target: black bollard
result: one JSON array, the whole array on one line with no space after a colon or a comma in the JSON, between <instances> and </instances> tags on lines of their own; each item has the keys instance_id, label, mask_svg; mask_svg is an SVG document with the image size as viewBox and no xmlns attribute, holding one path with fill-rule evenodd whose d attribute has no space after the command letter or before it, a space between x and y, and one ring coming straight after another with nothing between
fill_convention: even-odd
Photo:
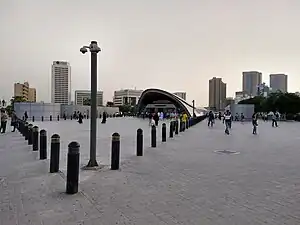
<instances>
[{"instance_id":1,"label":"black bollard","mask_svg":"<svg viewBox=\"0 0 300 225\"><path fill-rule=\"evenodd\" d=\"M47 158L47 134L46 130L41 130L40 133L40 160L48 159Z\"/></svg>"},{"instance_id":2,"label":"black bollard","mask_svg":"<svg viewBox=\"0 0 300 225\"><path fill-rule=\"evenodd\" d=\"M24 132L24 128L25 126L23 121L19 121L19 130L23 137L25 135Z\"/></svg>"},{"instance_id":3,"label":"black bollard","mask_svg":"<svg viewBox=\"0 0 300 225\"><path fill-rule=\"evenodd\" d=\"M57 116L57 121L61 120L60 119L60 116L58 114Z\"/></svg>"},{"instance_id":4,"label":"black bollard","mask_svg":"<svg viewBox=\"0 0 300 225\"><path fill-rule=\"evenodd\" d=\"M173 129L173 133L174 133L176 128L175 125L175 121L171 121Z\"/></svg>"},{"instance_id":5,"label":"black bollard","mask_svg":"<svg viewBox=\"0 0 300 225\"><path fill-rule=\"evenodd\" d=\"M151 128L151 147L155 148L156 146L156 127L154 124Z\"/></svg>"},{"instance_id":6,"label":"black bollard","mask_svg":"<svg viewBox=\"0 0 300 225\"><path fill-rule=\"evenodd\" d=\"M166 142L166 125L164 122L162 125L162 142Z\"/></svg>"},{"instance_id":7,"label":"black bollard","mask_svg":"<svg viewBox=\"0 0 300 225\"><path fill-rule=\"evenodd\" d=\"M33 136L32 138L33 133L33 129L32 131L33 126L34 125L30 124L28 126L28 145L32 145L33 144L32 142Z\"/></svg>"},{"instance_id":8,"label":"black bollard","mask_svg":"<svg viewBox=\"0 0 300 225\"><path fill-rule=\"evenodd\" d=\"M143 156L143 131L140 127L137 131L137 154L136 152L137 156Z\"/></svg>"},{"instance_id":9,"label":"black bollard","mask_svg":"<svg viewBox=\"0 0 300 225\"><path fill-rule=\"evenodd\" d=\"M42 123L44 120L44 116L42 116L41 119Z\"/></svg>"},{"instance_id":10,"label":"black bollard","mask_svg":"<svg viewBox=\"0 0 300 225\"><path fill-rule=\"evenodd\" d=\"M178 135L178 130L179 126L178 128L179 124L177 119L175 122L175 135Z\"/></svg>"},{"instance_id":11,"label":"black bollard","mask_svg":"<svg viewBox=\"0 0 300 225\"><path fill-rule=\"evenodd\" d=\"M50 121L52 121L52 115L50 115Z\"/></svg>"},{"instance_id":12,"label":"black bollard","mask_svg":"<svg viewBox=\"0 0 300 225\"><path fill-rule=\"evenodd\" d=\"M67 174L66 193L69 194L74 194L78 192L79 172L79 164L80 154L79 149L80 151L80 146L78 142L71 142L68 146L67 165Z\"/></svg>"},{"instance_id":13,"label":"black bollard","mask_svg":"<svg viewBox=\"0 0 300 225\"><path fill-rule=\"evenodd\" d=\"M55 173L59 171L59 167L60 149L60 136L57 134L53 134L51 138L51 142L50 165L50 173Z\"/></svg>"},{"instance_id":14,"label":"black bollard","mask_svg":"<svg viewBox=\"0 0 300 225\"><path fill-rule=\"evenodd\" d=\"M73 118L72 114L70 117L71 121Z\"/></svg>"},{"instance_id":15,"label":"black bollard","mask_svg":"<svg viewBox=\"0 0 300 225\"><path fill-rule=\"evenodd\" d=\"M111 170L117 170L119 169L120 155L120 135L118 133L114 133L112 136L112 140L111 159Z\"/></svg>"},{"instance_id":16,"label":"black bollard","mask_svg":"<svg viewBox=\"0 0 300 225\"><path fill-rule=\"evenodd\" d=\"M36 117L32 116L32 122L35 122L35 118Z\"/></svg>"},{"instance_id":17,"label":"black bollard","mask_svg":"<svg viewBox=\"0 0 300 225\"><path fill-rule=\"evenodd\" d=\"M24 134L25 140L28 140L28 122L25 122L24 129Z\"/></svg>"},{"instance_id":18,"label":"black bollard","mask_svg":"<svg viewBox=\"0 0 300 225\"><path fill-rule=\"evenodd\" d=\"M36 126L35 125L32 129L32 140L33 146L32 144L33 148L33 151L38 151L39 135L39 128Z\"/></svg>"},{"instance_id":19,"label":"black bollard","mask_svg":"<svg viewBox=\"0 0 300 225\"><path fill-rule=\"evenodd\" d=\"M174 129L173 128L173 121L171 121L170 124L169 137L172 138L173 138L174 135L173 134Z\"/></svg>"}]
</instances>

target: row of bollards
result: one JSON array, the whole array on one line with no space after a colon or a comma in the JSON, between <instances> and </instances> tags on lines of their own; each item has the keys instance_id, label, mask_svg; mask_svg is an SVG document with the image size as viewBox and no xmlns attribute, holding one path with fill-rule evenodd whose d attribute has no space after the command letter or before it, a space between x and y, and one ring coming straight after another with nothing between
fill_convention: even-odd
<instances>
[{"instance_id":1,"label":"row of bollards","mask_svg":"<svg viewBox=\"0 0 300 225\"><path fill-rule=\"evenodd\" d=\"M43 160L47 159L47 134L46 130L41 130L40 133L38 127L23 121L19 121L18 125L18 129L21 134L25 137L25 139L28 143L28 145L32 145L32 151L40 151L39 158ZM76 142L71 142L68 146L67 166L67 170L66 193L69 194L74 194L78 192L79 172L79 158L80 154L79 151L80 145ZM53 134L51 138L50 161L50 173L55 173L59 172L60 148L60 136L57 134ZM115 148L119 150L119 147Z\"/></svg>"},{"instance_id":2,"label":"row of bollards","mask_svg":"<svg viewBox=\"0 0 300 225\"><path fill-rule=\"evenodd\" d=\"M28 143L28 145L32 145L32 151L39 151L39 157L41 161L47 159L47 134L46 130L39 131L38 127L23 121L19 121L18 129ZM80 157L80 146L78 142L71 142L68 146L67 161L67 165L66 194L74 194L78 192L79 175ZM53 134L51 137L50 154L50 173L55 173L59 172L60 150L60 136L57 134ZM120 136L117 132L112 135L111 150L111 170L119 170L120 166ZM169 137L174 139L174 132L177 136L179 132L183 132L191 126L193 126L201 120L195 122L190 120L186 123L177 121L171 121L169 129ZM143 130L139 128L137 131L136 156L143 156L143 148L144 143L143 136ZM151 147L155 148L157 144L156 126L151 126ZM167 142L167 128L165 122L162 125L162 142Z\"/></svg>"}]
</instances>

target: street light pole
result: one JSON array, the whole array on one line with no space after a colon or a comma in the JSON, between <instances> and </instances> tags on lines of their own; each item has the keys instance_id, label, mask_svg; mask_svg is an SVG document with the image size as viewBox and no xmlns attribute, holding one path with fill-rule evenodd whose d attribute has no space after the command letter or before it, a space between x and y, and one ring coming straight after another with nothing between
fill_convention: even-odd
<instances>
[{"instance_id":1,"label":"street light pole","mask_svg":"<svg viewBox=\"0 0 300 225\"><path fill-rule=\"evenodd\" d=\"M195 100L192 101L193 107L193 117L195 117L194 108L195 110Z\"/></svg>"},{"instance_id":2,"label":"street light pole","mask_svg":"<svg viewBox=\"0 0 300 225\"><path fill-rule=\"evenodd\" d=\"M101 50L96 41L91 41L91 43L89 46L85 46L80 49L80 50L84 55L88 50L86 49L89 49L91 53L91 110L90 129L90 159L88 163L87 167L97 167L98 165L96 158L96 154L97 122L97 55Z\"/></svg>"}]
</instances>

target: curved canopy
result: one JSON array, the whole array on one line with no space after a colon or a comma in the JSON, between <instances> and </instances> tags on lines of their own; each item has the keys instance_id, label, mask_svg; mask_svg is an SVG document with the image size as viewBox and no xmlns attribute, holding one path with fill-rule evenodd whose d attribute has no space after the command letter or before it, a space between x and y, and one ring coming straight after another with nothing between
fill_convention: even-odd
<instances>
[{"instance_id":1,"label":"curved canopy","mask_svg":"<svg viewBox=\"0 0 300 225\"><path fill-rule=\"evenodd\" d=\"M138 103L138 111L140 111L145 108L148 104L152 104L158 101L166 101L170 102L175 105L176 108L179 108L187 113L187 115L191 117L193 114L193 106L185 101L185 100L169 92L160 89L156 89L152 88L144 91L140 97ZM199 109L195 108L194 111L196 117L201 116L207 110L203 109Z\"/></svg>"}]
</instances>

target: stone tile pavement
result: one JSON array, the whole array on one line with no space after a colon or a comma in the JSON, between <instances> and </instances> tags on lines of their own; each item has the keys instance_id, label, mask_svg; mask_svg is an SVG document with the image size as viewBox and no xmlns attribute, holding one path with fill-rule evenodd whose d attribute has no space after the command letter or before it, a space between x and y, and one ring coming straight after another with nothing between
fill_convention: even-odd
<instances>
[{"instance_id":1,"label":"stone tile pavement","mask_svg":"<svg viewBox=\"0 0 300 225\"><path fill-rule=\"evenodd\" d=\"M204 122L190 129L181 136L160 145L155 149L146 148L144 157L128 156L120 171L111 171L106 169L96 172L90 171L91 175L87 179L81 180L79 193L72 196L65 195L65 181L61 174L47 174L49 162L36 160L36 156L31 150L22 144L18 134L8 134L0 137L0 218L1 224L113 224L190 224L221 225L268 224L288 224L295 225L300 224L300 176L299 172L300 166L300 139L298 135L300 123L280 123L278 128L271 128L270 123L260 123L257 136L251 135L251 123L234 123L231 135L225 137L222 123L217 122L216 127L208 128ZM228 155L215 153L219 150L237 151L241 154Z\"/></svg>"}]
</instances>

